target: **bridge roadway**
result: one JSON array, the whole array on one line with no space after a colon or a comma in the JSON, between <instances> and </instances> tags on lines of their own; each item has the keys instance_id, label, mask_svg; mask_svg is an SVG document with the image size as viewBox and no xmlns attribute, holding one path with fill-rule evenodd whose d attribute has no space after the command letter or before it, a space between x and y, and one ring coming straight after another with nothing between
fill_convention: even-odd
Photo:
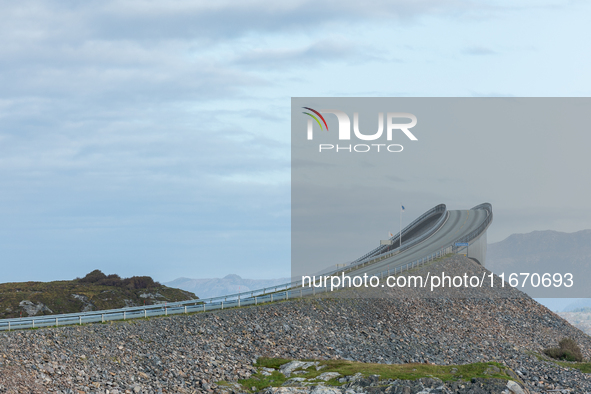
<instances>
[{"instance_id":1,"label":"bridge roadway","mask_svg":"<svg viewBox=\"0 0 591 394\"><path fill-rule=\"evenodd\" d=\"M213 311L220 309L244 306L296 298L328 290L311 287L302 288L300 283L289 283L271 288L262 289L244 293L212 298L177 302L167 305L157 305L65 314L27 317L28 318L0 319L0 331L5 330L67 325L151 317L172 314ZM397 268L432 255L451 245L459 239L469 234L486 221L487 217L486 209L446 211L447 219L438 230L426 239L408 249L377 262L356 268L345 274L349 276L368 274L376 274ZM376 256L366 259L375 260ZM388 252L383 255L388 255L393 252Z\"/></svg>"},{"instance_id":2,"label":"bridge roadway","mask_svg":"<svg viewBox=\"0 0 591 394\"><path fill-rule=\"evenodd\" d=\"M443 226L433 235L417 245L407 250L378 262L347 273L348 276L362 275L366 273L369 275L394 269L432 254L448 246L452 245L455 241L477 229L479 225L483 223L487 216L486 210L482 209L474 210L455 210L447 211L449 215Z\"/></svg>"}]
</instances>

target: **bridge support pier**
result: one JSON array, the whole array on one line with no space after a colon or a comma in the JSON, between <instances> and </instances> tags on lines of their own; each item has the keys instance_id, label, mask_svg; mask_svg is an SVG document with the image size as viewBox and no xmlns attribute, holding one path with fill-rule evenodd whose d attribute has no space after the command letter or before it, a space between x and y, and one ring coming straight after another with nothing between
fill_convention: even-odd
<instances>
[{"instance_id":1,"label":"bridge support pier","mask_svg":"<svg viewBox=\"0 0 591 394\"><path fill-rule=\"evenodd\" d=\"M485 266L486 261L487 245L487 233L488 232L484 231L481 236L474 240L470 242L468 249L468 257L473 259L483 266Z\"/></svg>"}]
</instances>

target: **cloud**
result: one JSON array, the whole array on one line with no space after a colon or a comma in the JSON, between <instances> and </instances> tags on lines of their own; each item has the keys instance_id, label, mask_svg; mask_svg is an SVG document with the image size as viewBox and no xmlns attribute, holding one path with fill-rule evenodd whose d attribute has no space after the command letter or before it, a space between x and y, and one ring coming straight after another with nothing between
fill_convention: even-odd
<instances>
[{"instance_id":1,"label":"cloud","mask_svg":"<svg viewBox=\"0 0 591 394\"><path fill-rule=\"evenodd\" d=\"M321 62L352 57L359 50L353 45L345 41L329 40L322 40L307 46L295 49L255 49L238 56L234 62L240 65L256 66L262 68L270 68L274 69L280 67L307 66Z\"/></svg>"},{"instance_id":2,"label":"cloud","mask_svg":"<svg viewBox=\"0 0 591 394\"><path fill-rule=\"evenodd\" d=\"M397 20L402 22L425 15L433 15L466 13L489 8L472 1L460 0L437 1L433 0L414 1L408 0L389 1L377 0L361 3L352 0L342 1L330 0L322 1L300 0L285 2L275 2L267 0L247 0L237 3L233 1L200 1L180 0L163 3L151 0L137 0L123 3L116 1L106 1L98 3L74 3L54 1L40 2L10 3L4 6L0 25L4 26L0 31L9 32L18 39L69 42L92 39L99 40L195 40L202 43L212 39L237 37L255 32L300 31L321 26L328 26L335 22L353 22L365 19Z\"/></svg>"},{"instance_id":3,"label":"cloud","mask_svg":"<svg viewBox=\"0 0 591 394\"><path fill-rule=\"evenodd\" d=\"M421 68L419 55L426 47L413 39L416 32L394 31L400 26L415 24L422 31L422 18L490 18L498 8L467 0L324 1L298 0L286 2L255 0L236 1L148 0L82 2L35 1L3 3L0 18L0 172L0 231L4 255L23 281L33 269L48 267L40 279L58 278L53 271L69 272L82 258L88 266L78 276L98 267L103 260L115 267L129 267L125 275L139 274L136 267L152 267L151 274L197 275L201 273L170 271L199 267L213 270L211 261L227 263L224 274L238 266L273 270L278 260L289 261L289 208L290 199L289 95L335 93L339 95L412 95L422 90L404 81L423 80L436 69ZM347 65L334 73L283 72L295 66L314 71L315 65ZM360 81L344 92L330 79ZM382 60L383 69L356 67L361 62ZM419 48L408 56L397 53L402 44ZM405 58L400 70L389 67L397 55ZM245 249L262 253L245 259ZM278 69L280 78L268 71ZM315 163L294 163L306 167Z\"/></svg>"},{"instance_id":4,"label":"cloud","mask_svg":"<svg viewBox=\"0 0 591 394\"><path fill-rule=\"evenodd\" d=\"M493 55L497 53L491 49L486 47L478 46L472 46L474 47L470 47L463 50L462 53L467 55L476 56Z\"/></svg>"}]
</instances>

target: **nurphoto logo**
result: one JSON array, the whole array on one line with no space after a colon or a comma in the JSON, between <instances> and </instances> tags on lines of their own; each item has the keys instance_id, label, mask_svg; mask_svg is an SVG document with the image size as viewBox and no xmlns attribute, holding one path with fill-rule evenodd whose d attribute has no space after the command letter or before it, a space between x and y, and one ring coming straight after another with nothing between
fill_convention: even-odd
<instances>
[{"instance_id":1,"label":"nurphoto logo","mask_svg":"<svg viewBox=\"0 0 591 394\"><path fill-rule=\"evenodd\" d=\"M384 112L378 112L378 130L372 134L365 134L360 131L359 126L359 115L357 111L353 115L353 132L356 138L363 141L375 141L381 138L386 128L386 140L391 142L395 131L400 131L413 142L418 140L415 136L409 129L413 128L417 124L417 120L416 116L410 113L398 112L388 112L384 123ZM313 140L314 136L314 120L321 130L329 131L328 125L325 118L322 114L332 114L336 116L338 123L338 137L339 141L351 140L351 124L349 116L345 112L334 109L323 109L318 111L309 107L302 107L308 111L302 113L310 117L307 121L307 140ZM319 144L319 152L328 151L338 152L341 151L365 153L372 150L394 152L402 152L403 146L399 144L372 143L374 144L338 145L340 144ZM410 119L409 123L399 123L399 119Z\"/></svg>"}]
</instances>

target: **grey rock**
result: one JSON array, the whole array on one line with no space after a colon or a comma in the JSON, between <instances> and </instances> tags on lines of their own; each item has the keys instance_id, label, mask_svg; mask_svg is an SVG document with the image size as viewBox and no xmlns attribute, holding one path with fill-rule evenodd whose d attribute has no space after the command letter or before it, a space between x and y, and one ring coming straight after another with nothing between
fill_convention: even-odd
<instances>
[{"instance_id":1,"label":"grey rock","mask_svg":"<svg viewBox=\"0 0 591 394\"><path fill-rule=\"evenodd\" d=\"M280 367L280 372L286 376L286 377L290 377L292 372L297 369L306 369L312 366L316 366L320 363L316 362L291 361L291 362L284 364Z\"/></svg>"},{"instance_id":2,"label":"grey rock","mask_svg":"<svg viewBox=\"0 0 591 394\"><path fill-rule=\"evenodd\" d=\"M24 300L19 302L19 306L23 309L28 316L34 316L41 312L53 313L54 312L50 309L44 304L40 302L36 304L28 300Z\"/></svg>"},{"instance_id":3,"label":"grey rock","mask_svg":"<svg viewBox=\"0 0 591 394\"><path fill-rule=\"evenodd\" d=\"M509 380L507 383L507 389L510 390L511 393L516 394L525 394L525 393L521 387L520 385L513 381Z\"/></svg>"},{"instance_id":4,"label":"grey rock","mask_svg":"<svg viewBox=\"0 0 591 394\"><path fill-rule=\"evenodd\" d=\"M310 392L310 394L342 394L342 390L338 388L325 386L314 386Z\"/></svg>"},{"instance_id":5,"label":"grey rock","mask_svg":"<svg viewBox=\"0 0 591 394\"><path fill-rule=\"evenodd\" d=\"M267 376L271 376L272 374L275 370L271 368L262 367L260 370L262 375Z\"/></svg>"},{"instance_id":6,"label":"grey rock","mask_svg":"<svg viewBox=\"0 0 591 394\"><path fill-rule=\"evenodd\" d=\"M342 375L336 372L326 372L324 373L315 378L317 379L327 381L340 376Z\"/></svg>"},{"instance_id":7,"label":"grey rock","mask_svg":"<svg viewBox=\"0 0 591 394\"><path fill-rule=\"evenodd\" d=\"M305 378L294 377L296 378L291 378L284 382L283 385L284 386L302 386L302 383L306 382L308 380Z\"/></svg>"},{"instance_id":8,"label":"grey rock","mask_svg":"<svg viewBox=\"0 0 591 394\"><path fill-rule=\"evenodd\" d=\"M263 391L264 394L308 394L309 392L310 391L306 388L292 387L270 387Z\"/></svg>"}]
</instances>

